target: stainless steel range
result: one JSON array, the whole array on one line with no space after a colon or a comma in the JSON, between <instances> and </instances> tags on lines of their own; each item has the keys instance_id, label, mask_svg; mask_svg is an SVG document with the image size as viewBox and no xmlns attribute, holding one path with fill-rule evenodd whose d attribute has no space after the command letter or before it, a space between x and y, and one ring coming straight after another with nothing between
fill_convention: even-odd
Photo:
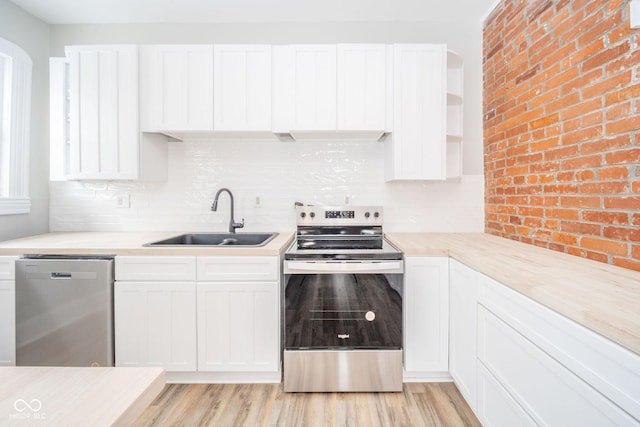
<instances>
[{"instance_id":1,"label":"stainless steel range","mask_svg":"<svg viewBox=\"0 0 640 427\"><path fill-rule=\"evenodd\" d=\"M382 227L383 217L382 207L374 206L300 206L296 208L297 220L297 239L285 254L284 269L284 390L288 392L363 391L402 391L402 320L403 254L384 239Z\"/></svg>"}]
</instances>

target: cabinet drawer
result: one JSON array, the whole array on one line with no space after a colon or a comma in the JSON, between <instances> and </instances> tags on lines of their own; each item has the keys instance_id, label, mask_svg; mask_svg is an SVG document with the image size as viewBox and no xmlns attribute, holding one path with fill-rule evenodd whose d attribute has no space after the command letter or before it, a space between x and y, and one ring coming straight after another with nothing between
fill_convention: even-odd
<instances>
[{"instance_id":1,"label":"cabinet drawer","mask_svg":"<svg viewBox=\"0 0 640 427\"><path fill-rule=\"evenodd\" d=\"M538 425L618 426L638 425L637 421L601 394L482 306L478 310L478 357L484 366L525 410Z\"/></svg>"},{"instance_id":2,"label":"cabinet drawer","mask_svg":"<svg viewBox=\"0 0 640 427\"><path fill-rule=\"evenodd\" d=\"M116 280L138 281L194 281L196 278L196 257L168 256L117 256L115 259L115 276Z\"/></svg>"},{"instance_id":3,"label":"cabinet drawer","mask_svg":"<svg viewBox=\"0 0 640 427\"><path fill-rule=\"evenodd\" d=\"M197 257L197 281L273 281L278 280L278 257Z\"/></svg>"},{"instance_id":4,"label":"cabinet drawer","mask_svg":"<svg viewBox=\"0 0 640 427\"><path fill-rule=\"evenodd\" d=\"M536 424L510 395L486 369L479 361L477 369L478 373L477 379L478 393L477 408L476 412L481 423L486 427L497 426L516 426L535 427Z\"/></svg>"},{"instance_id":5,"label":"cabinet drawer","mask_svg":"<svg viewBox=\"0 0 640 427\"><path fill-rule=\"evenodd\" d=\"M480 280L479 303L554 359L637 419L640 418L640 356L624 348L507 287L483 275Z\"/></svg>"},{"instance_id":6,"label":"cabinet drawer","mask_svg":"<svg viewBox=\"0 0 640 427\"><path fill-rule=\"evenodd\" d=\"M0 256L0 280L15 280L15 262L20 256Z\"/></svg>"}]
</instances>

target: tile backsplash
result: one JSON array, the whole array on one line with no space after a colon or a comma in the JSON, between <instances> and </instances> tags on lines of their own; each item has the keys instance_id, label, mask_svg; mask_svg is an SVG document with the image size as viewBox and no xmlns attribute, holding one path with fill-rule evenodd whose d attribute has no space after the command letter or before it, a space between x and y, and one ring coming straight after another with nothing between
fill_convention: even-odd
<instances>
[{"instance_id":1,"label":"tile backsplash","mask_svg":"<svg viewBox=\"0 0 640 427\"><path fill-rule=\"evenodd\" d=\"M223 193L217 213L210 210L214 194L221 187L228 187L234 194L236 220L246 219L244 231L283 231L295 229L294 203L336 205L348 203L356 205L374 204L384 206L386 231L484 231L483 175L467 175L459 182L410 182L388 183L384 182L384 144L373 142L295 142L228 140L192 140L181 142L169 142L169 176L166 182L113 181L109 182L89 182L67 181L50 183L50 231L132 231L137 230L226 231L229 219L229 197Z\"/></svg>"}]
</instances>

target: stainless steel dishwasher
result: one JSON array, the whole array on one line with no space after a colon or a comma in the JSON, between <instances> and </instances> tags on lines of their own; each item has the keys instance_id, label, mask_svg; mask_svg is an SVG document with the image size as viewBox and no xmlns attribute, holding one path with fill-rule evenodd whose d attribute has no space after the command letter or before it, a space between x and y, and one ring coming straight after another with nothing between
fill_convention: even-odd
<instances>
[{"instance_id":1,"label":"stainless steel dishwasher","mask_svg":"<svg viewBox=\"0 0 640 427\"><path fill-rule=\"evenodd\" d=\"M114 276L113 257L49 255L29 255L16 261L16 361L18 366L114 366L113 315L113 288Z\"/></svg>"}]
</instances>

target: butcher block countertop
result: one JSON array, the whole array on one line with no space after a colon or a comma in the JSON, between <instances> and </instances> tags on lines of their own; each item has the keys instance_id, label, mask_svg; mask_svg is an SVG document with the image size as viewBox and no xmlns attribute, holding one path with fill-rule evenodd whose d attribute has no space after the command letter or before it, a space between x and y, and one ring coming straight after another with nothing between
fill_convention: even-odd
<instances>
[{"instance_id":1,"label":"butcher block countertop","mask_svg":"<svg viewBox=\"0 0 640 427\"><path fill-rule=\"evenodd\" d=\"M631 350L640 355L640 273L617 267L482 233L407 233L386 233L386 238L408 256L450 256L471 268L482 273ZM47 254L174 255L249 256L279 255L287 249L295 237L293 232L282 232L264 247L144 247L143 244L185 233L178 232L57 232L8 241L0 242L0 255Z\"/></svg>"},{"instance_id":2,"label":"butcher block countertop","mask_svg":"<svg viewBox=\"0 0 640 427\"><path fill-rule=\"evenodd\" d=\"M488 276L640 355L640 273L630 270L482 233L387 233L386 238L407 256L450 256L471 268Z\"/></svg>"},{"instance_id":3,"label":"butcher block countertop","mask_svg":"<svg viewBox=\"0 0 640 427\"><path fill-rule=\"evenodd\" d=\"M55 232L18 239L0 242L0 255L46 254L97 255L167 255L254 256L277 255L285 251L293 240L295 234L291 232L282 232L264 246L186 246L143 247L144 244L161 240L186 233L185 231L176 231L172 232Z\"/></svg>"},{"instance_id":4,"label":"butcher block countertop","mask_svg":"<svg viewBox=\"0 0 640 427\"><path fill-rule=\"evenodd\" d=\"M7 426L43 425L52 426L130 426L143 411L163 389L165 384L165 374L163 368L82 368L60 367L0 367L0 425Z\"/></svg>"}]
</instances>

